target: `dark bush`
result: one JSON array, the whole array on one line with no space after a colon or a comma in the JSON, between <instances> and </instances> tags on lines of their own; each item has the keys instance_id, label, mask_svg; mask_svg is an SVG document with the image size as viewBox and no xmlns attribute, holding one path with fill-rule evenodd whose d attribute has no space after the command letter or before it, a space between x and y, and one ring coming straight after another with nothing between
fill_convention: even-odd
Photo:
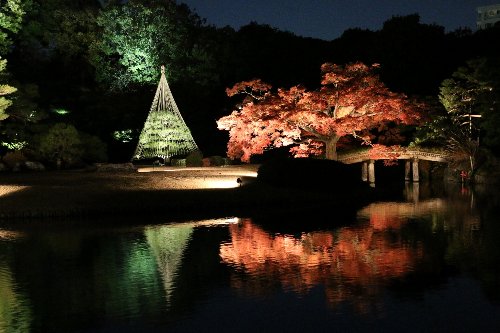
<instances>
[{"instance_id":1,"label":"dark bush","mask_svg":"<svg viewBox=\"0 0 500 333\"><path fill-rule=\"evenodd\" d=\"M347 165L337 161L313 159L298 158L296 159L278 159L267 162L260 167L258 171L258 180L275 186L332 191L344 191L360 189L369 187L369 185L361 180L361 169L359 165Z\"/></svg>"},{"instance_id":2,"label":"dark bush","mask_svg":"<svg viewBox=\"0 0 500 333\"><path fill-rule=\"evenodd\" d=\"M211 156L210 159L210 165L213 166L221 166L225 164L224 161L224 159L220 156Z\"/></svg>"},{"instance_id":3,"label":"dark bush","mask_svg":"<svg viewBox=\"0 0 500 333\"><path fill-rule=\"evenodd\" d=\"M105 143L101 139L96 136L94 136L81 132L79 132L81 143L83 148L83 152L82 159L86 162L92 163L97 162L107 162L108 158L107 157L107 147Z\"/></svg>"},{"instance_id":4,"label":"dark bush","mask_svg":"<svg viewBox=\"0 0 500 333\"><path fill-rule=\"evenodd\" d=\"M199 151L192 151L186 158L186 166L189 167L199 167L203 166L203 154Z\"/></svg>"},{"instance_id":5,"label":"dark bush","mask_svg":"<svg viewBox=\"0 0 500 333\"><path fill-rule=\"evenodd\" d=\"M9 169L13 169L16 165L18 166L25 162L26 162L27 159L21 151L12 151L6 153L2 160Z\"/></svg>"}]
</instances>

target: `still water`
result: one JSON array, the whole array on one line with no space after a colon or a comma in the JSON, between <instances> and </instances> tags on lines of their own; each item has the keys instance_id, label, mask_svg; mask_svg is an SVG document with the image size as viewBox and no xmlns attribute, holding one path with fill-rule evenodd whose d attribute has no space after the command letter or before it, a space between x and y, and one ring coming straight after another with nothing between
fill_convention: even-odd
<instances>
[{"instance_id":1,"label":"still water","mask_svg":"<svg viewBox=\"0 0 500 333\"><path fill-rule=\"evenodd\" d=\"M500 332L500 195L456 187L435 191L409 187L392 201L374 203L346 217L326 216L309 212L297 223L297 217L229 218L136 227L109 227L109 223L98 228L64 227L0 229L0 332L302 332L317 331L356 332Z\"/></svg>"}]
</instances>

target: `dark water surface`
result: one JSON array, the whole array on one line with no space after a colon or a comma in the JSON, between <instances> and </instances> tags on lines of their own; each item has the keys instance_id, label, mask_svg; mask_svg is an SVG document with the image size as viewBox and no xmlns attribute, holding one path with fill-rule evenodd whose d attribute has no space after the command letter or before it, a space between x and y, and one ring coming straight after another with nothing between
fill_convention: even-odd
<instances>
[{"instance_id":1,"label":"dark water surface","mask_svg":"<svg viewBox=\"0 0 500 333\"><path fill-rule=\"evenodd\" d=\"M297 224L296 217L230 218L139 227L72 227L0 229L0 332L267 332L319 332L323 331L376 332L500 332L500 196L490 191L474 191L455 187L433 192L421 186L420 190L409 188L395 201L374 203L360 210L352 217L317 217L314 211L300 217L301 223Z\"/></svg>"}]
</instances>

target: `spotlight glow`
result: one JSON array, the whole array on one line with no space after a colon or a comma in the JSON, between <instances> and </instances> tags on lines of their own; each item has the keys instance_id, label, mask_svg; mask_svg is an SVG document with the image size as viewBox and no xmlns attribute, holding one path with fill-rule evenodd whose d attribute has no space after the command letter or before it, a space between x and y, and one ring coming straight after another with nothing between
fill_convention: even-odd
<instances>
[{"instance_id":1,"label":"spotlight glow","mask_svg":"<svg viewBox=\"0 0 500 333\"><path fill-rule=\"evenodd\" d=\"M29 186L25 186L9 185L0 185L0 197L6 197L12 194L26 189L30 187Z\"/></svg>"},{"instance_id":2,"label":"spotlight glow","mask_svg":"<svg viewBox=\"0 0 500 333\"><path fill-rule=\"evenodd\" d=\"M239 165L241 166L218 167L172 167L168 166L154 167L142 167L138 168L138 172L146 173L151 172L164 172L169 180L169 186L172 188L197 189L213 189L236 188L248 182L257 177L257 170L258 166L252 165Z\"/></svg>"},{"instance_id":3,"label":"spotlight glow","mask_svg":"<svg viewBox=\"0 0 500 333\"><path fill-rule=\"evenodd\" d=\"M24 235L23 233L15 231L4 230L0 229L0 240L14 240L23 237Z\"/></svg>"}]
</instances>

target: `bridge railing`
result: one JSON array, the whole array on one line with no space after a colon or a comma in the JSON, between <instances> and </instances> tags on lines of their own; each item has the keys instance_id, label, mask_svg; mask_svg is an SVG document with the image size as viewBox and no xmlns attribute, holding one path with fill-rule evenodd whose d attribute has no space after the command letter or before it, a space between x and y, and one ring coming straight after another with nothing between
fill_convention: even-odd
<instances>
[{"instance_id":1,"label":"bridge railing","mask_svg":"<svg viewBox=\"0 0 500 333\"><path fill-rule=\"evenodd\" d=\"M443 150L437 151L435 149L431 150L419 148L404 148L399 151L389 152L389 154L393 154L395 158L404 160L415 159L425 160L437 162L441 162L446 163L450 161L450 156L447 152ZM358 163L369 160L381 160L390 159L389 157L381 156L374 157L370 155L370 148L365 148L367 149L358 150L354 152L338 152L338 161L348 164Z\"/></svg>"}]
</instances>

